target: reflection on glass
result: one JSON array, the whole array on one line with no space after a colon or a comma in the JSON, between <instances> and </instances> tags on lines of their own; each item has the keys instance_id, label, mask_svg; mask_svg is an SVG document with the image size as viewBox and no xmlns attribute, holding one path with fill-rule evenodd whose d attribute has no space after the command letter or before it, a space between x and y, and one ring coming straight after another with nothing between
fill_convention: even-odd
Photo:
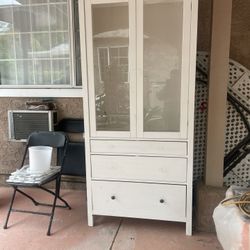
<instances>
[{"instance_id":1,"label":"reflection on glass","mask_svg":"<svg viewBox=\"0 0 250 250\"><path fill-rule=\"evenodd\" d=\"M37 6L32 6L31 9L31 13L32 27L32 31L49 31L49 23L48 10L48 6L44 5L39 6L39 5Z\"/></svg>"},{"instance_id":2,"label":"reflection on glass","mask_svg":"<svg viewBox=\"0 0 250 250\"><path fill-rule=\"evenodd\" d=\"M50 52L51 54L50 48L49 37L49 33L36 33L32 34L32 40L33 54L33 58L41 58L45 57L46 58L50 57Z\"/></svg>"},{"instance_id":3,"label":"reflection on glass","mask_svg":"<svg viewBox=\"0 0 250 250\"><path fill-rule=\"evenodd\" d=\"M15 67L15 63L13 62L7 61L1 62L0 60L0 85L11 85L16 84Z\"/></svg>"},{"instance_id":4,"label":"reflection on glass","mask_svg":"<svg viewBox=\"0 0 250 250\"><path fill-rule=\"evenodd\" d=\"M30 0L30 4L37 4L42 3L46 3L49 1L47 0Z\"/></svg>"},{"instance_id":5,"label":"reflection on glass","mask_svg":"<svg viewBox=\"0 0 250 250\"><path fill-rule=\"evenodd\" d=\"M67 31L68 27L68 18L67 5L65 4L59 4L61 5L55 4L51 4L50 7L50 21L51 27L50 27L52 31Z\"/></svg>"},{"instance_id":6,"label":"reflection on glass","mask_svg":"<svg viewBox=\"0 0 250 250\"><path fill-rule=\"evenodd\" d=\"M71 55L70 32L68 22L69 4L69 0L19 0L21 5L11 5L0 8L0 61L1 65L0 70L0 84L8 85L9 84L39 85L58 84L71 84ZM80 63L80 45L77 51L78 55L76 59ZM77 70L79 76L80 74L81 66L77 65ZM76 13L75 18L78 18L78 13ZM79 43L79 34L77 40Z\"/></svg>"},{"instance_id":7,"label":"reflection on glass","mask_svg":"<svg viewBox=\"0 0 250 250\"><path fill-rule=\"evenodd\" d=\"M33 65L32 60L18 60L17 63L17 74L18 84L25 85L30 84L34 84L33 71Z\"/></svg>"},{"instance_id":8,"label":"reflection on glass","mask_svg":"<svg viewBox=\"0 0 250 250\"><path fill-rule=\"evenodd\" d=\"M128 5L127 3L119 4L115 4L97 5L93 5L92 11L93 31L94 65L96 108L96 129L104 131L129 131L130 127L129 110L129 94L128 71L128 60L129 28Z\"/></svg>"},{"instance_id":9,"label":"reflection on glass","mask_svg":"<svg viewBox=\"0 0 250 250\"><path fill-rule=\"evenodd\" d=\"M70 64L69 60L64 60L60 59L62 60L54 60L52 61L53 77L53 84L65 84L63 85L69 84L70 80Z\"/></svg>"},{"instance_id":10,"label":"reflection on glass","mask_svg":"<svg viewBox=\"0 0 250 250\"><path fill-rule=\"evenodd\" d=\"M0 35L0 60L3 59L9 59L14 58L14 51L13 40L13 36L11 35Z\"/></svg>"},{"instance_id":11,"label":"reflection on glass","mask_svg":"<svg viewBox=\"0 0 250 250\"><path fill-rule=\"evenodd\" d=\"M34 69L35 80L36 84L43 85L47 85L51 84L51 65L50 60L35 60L34 63L35 68Z\"/></svg>"},{"instance_id":12,"label":"reflection on glass","mask_svg":"<svg viewBox=\"0 0 250 250\"><path fill-rule=\"evenodd\" d=\"M10 8L0 8L0 34L3 33L8 33L12 32L13 28L12 15L12 9Z\"/></svg>"},{"instance_id":13,"label":"reflection on glass","mask_svg":"<svg viewBox=\"0 0 250 250\"><path fill-rule=\"evenodd\" d=\"M51 52L51 57L59 58L60 57L69 57L70 51L70 47L68 33L64 32L53 32L51 35L51 47L52 45Z\"/></svg>"},{"instance_id":14,"label":"reflection on glass","mask_svg":"<svg viewBox=\"0 0 250 250\"><path fill-rule=\"evenodd\" d=\"M31 31L30 14L30 10L28 6L26 7L17 7L13 8L14 26L14 31L17 32L29 32Z\"/></svg>"},{"instance_id":15,"label":"reflection on glass","mask_svg":"<svg viewBox=\"0 0 250 250\"><path fill-rule=\"evenodd\" d=\"M21 59L25 59L32 58L32 52L31 39L31 35L29 34L24 34L20 33L16 35L15 36L15 42L16 54L16 58Z\"/></svg>"},{"instance_id":16,"label":"reflection on glass","mask_svg":"<svg viewBox=\"0 0 250 250\"><path fill-rule=\"evenodd\" d=\"M176 132L180 131L181 74L182 56L182 31L183 9L183 1L176 0L171 1L167 0L157 1L153 1L145 0L144 5L144 57L143 61L144 71L143 79L144 85L144 131L156 132L160 131L171 132Z\"/></svg>"}]
</instances>

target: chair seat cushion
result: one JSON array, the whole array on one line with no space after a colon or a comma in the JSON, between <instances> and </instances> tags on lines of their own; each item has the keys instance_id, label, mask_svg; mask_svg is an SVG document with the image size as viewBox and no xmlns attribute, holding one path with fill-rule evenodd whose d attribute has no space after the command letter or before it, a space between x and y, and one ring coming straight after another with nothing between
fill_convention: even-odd
<instances>
[{"instance_id":1,"label":"chair seat cushion","mask_svg":"<svg viewBox=\"0 0 250 250\"><path fill-rule=\"evenodd\" d=\"M28 165L24 165L20 170L16 170L16 171L12 173L6 181L8 183L11 185L18 185L22 186L29 185L40 185L48 181L49 179L50 181L52 177L57 175L60 172L61 168L60 166L53 166L48 170L44 172L40 173L36 173L30 172L29 167Z\"/></svg>"}]
</instances>

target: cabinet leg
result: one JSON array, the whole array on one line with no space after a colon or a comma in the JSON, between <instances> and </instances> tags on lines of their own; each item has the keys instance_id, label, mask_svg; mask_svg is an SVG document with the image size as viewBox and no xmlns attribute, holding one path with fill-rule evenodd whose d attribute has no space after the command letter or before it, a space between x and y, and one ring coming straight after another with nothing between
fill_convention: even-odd
<instances>
[{"instance_id":1,"label":"cabinet leg","mask_svg":"<svg viewBox=\"0 0 250 250\"><path fill-rule=\"evenodd\" d=\"M186 235L188 236L192 236L192 220L187 222L186 223Z\"/></svg>"},{"instance_id":2,"label":"cabinet leg","mask_svg":"<svg viewBox=\"0 0 250 250\"><path fill-rule=\"evenodd\" d=\"M88 214L88 226L93 227L94 225L94 216L92 214Z\"/></svg>"}]
</instances>

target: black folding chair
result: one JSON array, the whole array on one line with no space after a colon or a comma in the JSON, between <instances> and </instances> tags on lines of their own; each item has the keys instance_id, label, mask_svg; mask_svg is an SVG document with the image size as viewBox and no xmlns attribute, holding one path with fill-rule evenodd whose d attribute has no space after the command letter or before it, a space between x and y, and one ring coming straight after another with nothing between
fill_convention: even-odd
<instances>
[{"instance_id":1,"label":"black folding chair","mask_svg":"<svg viewBox=\"0 0 250 250\"><path fill-rule=\"evenodd\" d=\"M11 178L7 181L14 189L10 205L5 224L4 225L4 229L7 229L7 227L11 211L12 212L19 212L50 216L50 219L48 228L47 235L51 235L51 228L55 210L55 207L58 207L71 209L68 203L60 196L60 192L61 176L63 170L65 159L68 141L67 137L64 133L60 132L34 132L29 136L25 150L25 151L21 165L21 169L24 166L28 152L28 148L32 146L49 146L60 152L62 156L57 164L57 165L62 166L54 172L47 175L41 180L31 182L26 180L24 177L22 181L16 180L11 180ZM40 205L53 207L50 213L32 211L15 209L13 207L14 200L17 192L21 194L32 201L35 206ZM54 196L53 204L49 204L41 203L37 201L19 188L34 187L39 188L45 191ZM55 190L54 192L44 187L44 185L52 181L55 181ZM56 205L57 199L64 203L64 205Z\"/></svg>"}]
</instances>

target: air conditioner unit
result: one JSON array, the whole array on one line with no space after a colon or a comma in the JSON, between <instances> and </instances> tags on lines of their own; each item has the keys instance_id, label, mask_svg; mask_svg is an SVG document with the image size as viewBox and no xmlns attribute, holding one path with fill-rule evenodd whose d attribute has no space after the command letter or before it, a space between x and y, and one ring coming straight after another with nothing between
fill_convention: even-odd
<instances>
[{"instance_id":1,"label":"air conditioner unit","mask_svg":"<svg viewBox=\"0 0 250 250\"><path fill-rule=\"evenodd\" d=\"M10 140L19 141L26 141L30 133L36 131L53 131L55 126L57 122L57 112L53 110L9 110L8 113L8 118L9 138Z\"/></svg>"}]
</instances>

